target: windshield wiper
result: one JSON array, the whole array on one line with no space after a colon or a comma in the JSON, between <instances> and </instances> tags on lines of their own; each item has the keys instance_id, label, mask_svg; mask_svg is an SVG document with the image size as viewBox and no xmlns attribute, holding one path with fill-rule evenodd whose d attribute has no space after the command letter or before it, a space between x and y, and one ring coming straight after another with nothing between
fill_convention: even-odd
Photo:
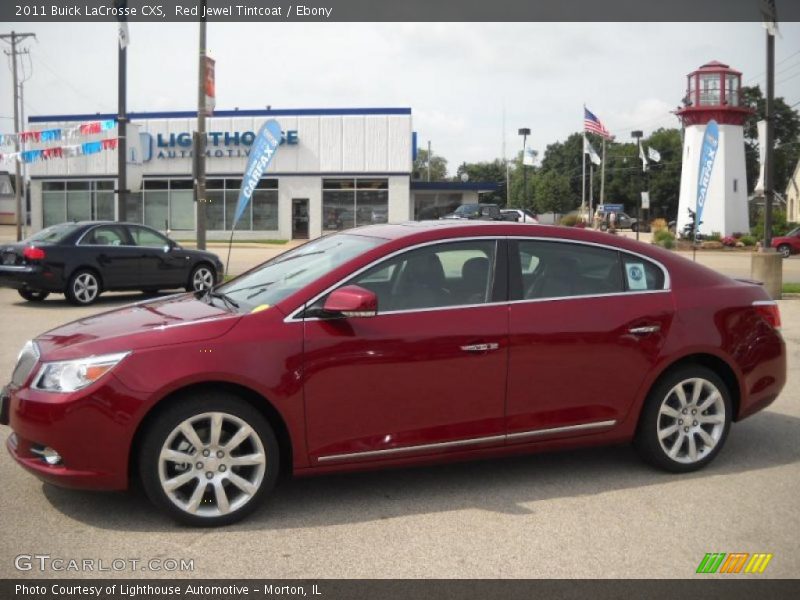
<instances>
[{"instance_id":1,"label":"windshield wiper","mask_svg":"<svg viewBox=\"0 0 800 600\"><path fill-rule=\"evenodd\" d=\"M234 309L239 309L239 304L235 301L227 294L216 289L215 290L216 286L212 286L201 292L200 298L218 298Z\"/></svg>"}]
</instances>

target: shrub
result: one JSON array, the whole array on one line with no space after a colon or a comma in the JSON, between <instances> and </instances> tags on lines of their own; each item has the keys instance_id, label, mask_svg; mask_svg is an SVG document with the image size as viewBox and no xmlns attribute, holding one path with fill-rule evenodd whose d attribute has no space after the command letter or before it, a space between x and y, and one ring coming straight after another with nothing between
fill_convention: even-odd
<instances>
[{"instance_id":1,"label":"shrub","mask_svg":"<svg viewBox=\"0 0 800 600\"><path fill-rule=\"evenodd\" d=\"M675 243L675 236L669 230L665 229L661 229L654 232L653 237L653 243L657 245L661 246L667 249L673 248Z\"/></svg>"},{"instance_id":2,"label":"shrub","mask_svg":"<svg viewBox=\"0 0 800 600\"><path fill-rule=\"evenodd\" d=\"M737 243L737 239L735 237L731 236L726 236L721 239L721 241L722 245L726 247L735 247Z\"/></svg>"},{"instance_id":3,"label":"shrub","mask_svg":"<svg viewBox=\"0 0 800 600\"><path fill-rule=\"evenodd\" d=\"M752 236L748 235L744 235L740 238L740 242L746 247L750 247L755 246L756 242L756 238Z\"/></svg>"},{"instance_id":4,"label":"shrub","mask_svg":"<svg viewBox=\"0 0 800 600\"><path fill-rule=\"evenodd\" d=\"M711 232L713 233L707 235L703 235L702 238L704 241L715 242L720 242L722 238L722 236L720 232Z\"/></svg>"},{"instance_id":5,"label":"shrub","mask_svg":"<svg viewBox=\"0 0 800 600\"><path fill-rule=\"evenodd\" d=\"M662 218L657 218L652 221L650 225L651 230L654 235L660 231L668 230L668 224L666 220Z\"/></svg>"},{"instance_id":6,"label":"shrub","mask_svg":"<svg viewBox=\"0 0 800 600\"><path fill-rule=\"evenodd\" d=\"M568 214L560 219L560 224L564 226L568 226L572 227L576 226L580 219L577 214Z\"/></svg>"},{"instance_id":7,"label":"shrub","mask_svg":"<svg viewBox=\"0 0 800 600\"><path fill-rule=\"evenodd\" d=\"M741 232L734 232L731 237L732 237L737 240L740 240L745 234Z\"/></svg>"}]
</instances>

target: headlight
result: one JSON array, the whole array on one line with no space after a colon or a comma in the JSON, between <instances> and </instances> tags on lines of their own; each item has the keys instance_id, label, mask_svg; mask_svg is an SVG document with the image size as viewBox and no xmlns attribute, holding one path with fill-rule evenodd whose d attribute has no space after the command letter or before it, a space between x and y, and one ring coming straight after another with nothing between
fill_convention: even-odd
<instances>
[{"instance_id":1,"label":"headlight","mask_svg":"<svg viewBox=\"0 0 800 600\"><path fill-rule=\"evenodd\" d=\"M73 392L86 387L99 379L116 366L116 365L131 352L118 353L59 362L47 362L43 363L34 379L33 388L41 390L55 392Z\"/></svg>"}]
</instances>

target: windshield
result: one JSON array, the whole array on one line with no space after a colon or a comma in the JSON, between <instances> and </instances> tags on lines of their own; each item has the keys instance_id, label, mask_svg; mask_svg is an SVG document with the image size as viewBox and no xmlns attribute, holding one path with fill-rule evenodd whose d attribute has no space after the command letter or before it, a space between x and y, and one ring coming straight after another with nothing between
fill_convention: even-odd
<instances>
[{"instance_id":1,"label":"windshield","mask_svg":"<svg viewBox=\"0 0 800 600\"><path fill-rule=\"evenodd\" d=\"M75 223L64 223L55 225L42 230L31 236L24 241L28 242L59 242L76 230L80 226Z\"/></svg>"},{"instance_id":2,"label":"windshield","mask_svg":"<svg viewBox=\"0 0 800 600\"><path fill-rule=\"evenodd\" d=\"M333 234L305 244L278 256L250 272L218 288L218 290L247 310L264 305L274 305L320 277L330 272L366 251L378 246L387 240L379 238L348 234Z\"/></svg>"},{"instance_id":3,"label":"windshield","mask_svg":"<svg viewBox=\"0 0 800 600\"><path fill-rule=\"evenodd\" d=\"M790 231L786 234L787 237L796 236L800 236L800 227L796 227Z\"/></svg>"},{"instance_id":4,"label":"windshield","mask_svg":"<svg viewBox=\"0 0 800 600\"><path fill-rule=\"evenodd\" d=\"M466 205L461 205L456 209L455 214L460 215L469 215L477 213L481 207L477 204L468 204Z\"/></svg>"}]
</instances>

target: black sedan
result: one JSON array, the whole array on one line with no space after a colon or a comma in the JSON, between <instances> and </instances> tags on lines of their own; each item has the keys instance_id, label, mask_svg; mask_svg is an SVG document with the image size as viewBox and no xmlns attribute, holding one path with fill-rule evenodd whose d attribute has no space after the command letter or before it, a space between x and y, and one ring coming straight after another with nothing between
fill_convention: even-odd
<instances>
[{"instance_id":1,"label":"black sedan","mask_svg":"<svg viewBox=\"0 0 800 600\"><path fill-rule=\"evenodd\" d=\"M93 221L61 224L49 227L18 243L0 247L0 286L16 288L23 298L30 301L42 301L51 293L64 293L69 302L78 305L88 305L95 301L102 291L123 290L140 290L144 292L154 292L160 289L184 288L188 291L200 291L209 288L222 279L223 265L214 253L185 249L152 228L137 224Z\"/></svg>"}]
</instances>

